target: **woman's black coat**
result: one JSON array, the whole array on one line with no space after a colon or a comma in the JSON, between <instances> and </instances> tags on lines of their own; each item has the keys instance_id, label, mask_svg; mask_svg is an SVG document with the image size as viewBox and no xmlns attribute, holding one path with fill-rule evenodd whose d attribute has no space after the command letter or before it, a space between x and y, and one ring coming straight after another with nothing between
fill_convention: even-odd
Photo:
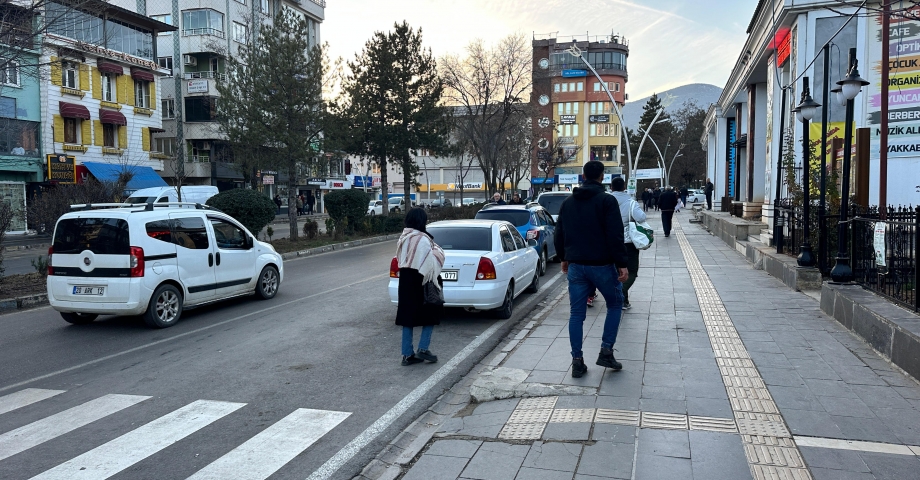
<instances>
[{"instance_id":1,"label":"woman's black coat","mask_svg":"<svg viewBox=\"0 0 920 480\"><path fill-rule=\"evenodd\" d=\"M416 269L402 268L399 271L398 302L398 309L395 323L400 326L411 327L439 325L442 312L442 308L423 304L423 290L422 285L423 277Z\"/></svg>"}]
</instances>

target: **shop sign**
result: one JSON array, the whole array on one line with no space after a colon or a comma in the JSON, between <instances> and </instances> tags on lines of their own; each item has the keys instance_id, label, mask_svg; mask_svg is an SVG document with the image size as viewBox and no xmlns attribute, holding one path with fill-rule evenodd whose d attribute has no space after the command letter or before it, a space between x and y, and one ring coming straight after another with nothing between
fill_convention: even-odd
<instances>
[{"instance_id":1,"label":"shop sign","mask_svg":"<svg viewBox=\"0 0 920 480\"><path fill-rule=\"evenodd\" d=\"M560 118L560 123L563 124L572 124L576 123L576 116L574 115L561 115Z\"/></svg>"},{"instance_id":2,"label":"shop sign","mask_svg":"<svg viewBox=\"0 0 920 480\"><path fill-rule=\"evenodd\" d=\"M558 179L559 184L579 184L579 175L575 174L562 174L558 175Z\"/></svg>"},{"instance_id":3,"label":"shop sign","mask_svg":"<svg viewBox=\"0 0 920 480\"><path fill-rule=\"evenodd\" d=\"M187 93L208 93L209 89L208 80L191 80L187 82Z\"/></svg>"},{"instance_id":4,"label":"shop sign","mask_svg":"<svg viewBox=\"0 0 920 480\"><path fill-rule=\"evenodd\" d=\"M52 154L47 156L47 178L52 181L63 184L76 184L76 178L75 157L61 154Z\"/></svg>"},{"instance_id":5,"label":"shop sign","mask_svg":"<svg viewBox=\"0 0 920 480\"><path fill-rule=\"evenodd\" d=\"M781 67L785 64L789 57L791 52L791 35L788 33L780 43L777 49L776 60L776 66Z\"/></svg>"},{"instance_id":6,"label":"shop sign","mask_svg":"<svg viewBox=\"0 0 920 480\"><path fill-rule=\"evenodd\" d=\"M262 177L262 181L263 185L272 185L275 183L274 180L274 176L272 175L263 175Z\"/></svg>"},{"instance_id":7,"label":"shop sign","mask_svg":"<svg viewBox=\"0 0 920 480\"><path fill-rule=\"evenodd\" d=\"M602 114L604 115L589 115L589 123L609 123L610 119L610 115L606 114Z\"/></svg>"},{"instance_id":8,"label":"shop sign","mask_svg":"<svg viewBox=\"0 0 920 480\"><path fill-rule=\"evenodd\" d=\"M325 189L331 190L344 189L350 189L352 186L352 182L347 180L327 180L325 184Z\"/></svg>"},{"instance_id":9,"label":"shop sign","mask_svg":"<svg viewBox=\"0 0 920 480\"><path fill-rule=\"evenodd\" d=\"M574 77L583 77L587 76L587 71L580 69L563 69L562 72L562 76L567 78Z\"/></svg>"},{"instance_id":10,"label":"shop sign","mask_svg":"<svg viewBox=\"0 0 920 480\"><path fill-rule=\"evenodd\" d=\"M634 178L639 179L659 179L663 178L661 168L653 168L649 169L637 169L635 172Z\"/></svg>"},{"instance_id":11,"label":"shop sign","mask_svg":"<svg viewBox=\"0 0 920 480\"><path fill-rule=\"evenodd\" d=\"M307 182L308 185L323 186L326 184L326 179L313 177L314 178L309 178Z\"/></svg>"},{"instance_id":12,"label":"shop sign","mask_svg":"<svg viewBox=\"0 0 920 480\"><path fill-rule=\"evenodd\" d=\"M575 143L575 141L574 137L558 137L557 140L557 144L560 145L571 145Z\"/></svg>"}]
</instances>

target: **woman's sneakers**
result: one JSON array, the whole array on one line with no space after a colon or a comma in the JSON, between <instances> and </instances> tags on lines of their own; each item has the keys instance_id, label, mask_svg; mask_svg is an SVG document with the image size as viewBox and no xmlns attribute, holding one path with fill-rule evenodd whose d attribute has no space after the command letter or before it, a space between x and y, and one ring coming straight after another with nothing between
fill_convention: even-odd
<instances>
[{"instance_id":1,"label":"woman's sneakers","mask_svg":"<svg viewBox=\"0 0 920 480\"><path fill-rule=\"evenodd\" d=\"M425 361L432 363L436 363L438 361L438 357L430 352L429 350L420 350L413 355L409 356L403 356L402 366L407 366L424 362Z\"/></svg>"},{"instance_id":2,"label":"woman's sneakers","mask_svg":"<svg viewBox=\"0 0 920 480\"><path fill-rule=\"evenodd\" d=\"M420 350L414 355L423 360L431 363L435 363L438 361L438 357L430 352L429 350Z\"/></svg>"},{"instance_id":3,"label":"woman's sneakers","mask_svg":"<svg viewBox=\"0 0 920 480\"><path fill-rule=\"evenodd\" d=\"M415 355L410 355L412 356L403 356L402 362L402 366L407 366L423 362L423 360Z\"/></svg>"}]
</instances>

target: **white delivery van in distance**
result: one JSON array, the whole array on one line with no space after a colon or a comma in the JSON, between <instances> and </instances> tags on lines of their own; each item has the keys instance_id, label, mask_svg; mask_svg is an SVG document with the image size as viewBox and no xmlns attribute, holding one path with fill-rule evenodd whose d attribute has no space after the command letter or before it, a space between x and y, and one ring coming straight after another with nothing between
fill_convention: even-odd
<instances>
[{"instance_id":1,"label":"white delivery van in distance","mask_svg":"<svg viewBox=\"0 0 920 480\"><path fill-rule=\"evenodd\" d=\"M129 196L125 201L126 204L136 204L178 202L180 201L176 187L155 187L142 189L138 190ZM204 204L211 197L218 193L218 188L215 186L193 186L181 186L182 202ZM190 209L193 206L187 205Z\"/></svg>"}]
</instances>

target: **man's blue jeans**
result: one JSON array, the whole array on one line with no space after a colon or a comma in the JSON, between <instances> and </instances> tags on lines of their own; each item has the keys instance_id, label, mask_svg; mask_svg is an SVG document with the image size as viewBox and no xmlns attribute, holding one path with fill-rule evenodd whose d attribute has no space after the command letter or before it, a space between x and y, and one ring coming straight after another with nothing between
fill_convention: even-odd
<instances>
[{"instance_id":1,"label":"man's blue jeans","mask_svg":"<svg viewBox=\"0 0 920 480\"><path fill-rule=\"evenodd\" d=\"M402 344L402 356L411 356L414 354L413 343L413 327L403 327ZM419 350L428 350L433 330L433 326L423 326L421 332L419 343Z\"/></svg>"},{"instance_id":2,"label":"man's blue jeans","mask_svg":"<svg viewBox=\"0 0 920 480\"><path fill-rule=\"evenodd\" d=\"M583 358L583 328L587 307L586 302L590 293L597 289L603 296L607 306L607 311L601 344L602 348L612 349L615 344L622 313L623 302L622 287L618 279L618 273L615 265L599 266L587 266L573 263L569 265L567 275L569 286L570 308L569 335L573 358Z\"/></svg>"}]
</instances>

